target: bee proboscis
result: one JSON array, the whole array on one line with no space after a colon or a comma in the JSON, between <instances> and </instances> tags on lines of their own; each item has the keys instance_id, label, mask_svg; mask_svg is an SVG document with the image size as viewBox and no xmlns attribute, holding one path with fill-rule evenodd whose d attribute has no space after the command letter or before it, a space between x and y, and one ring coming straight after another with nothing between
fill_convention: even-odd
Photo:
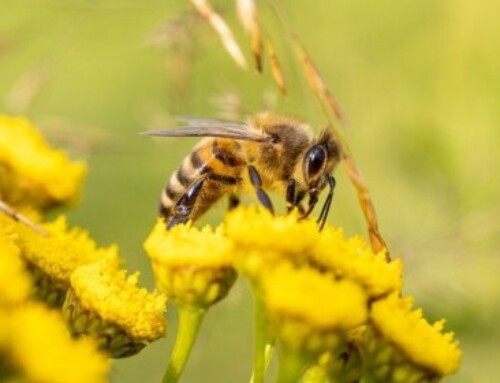
<instances>
[{"instance_id":1,"label":"bee proboscis","mask_svg":"<svg viewBox=\"0 0 500 383\"><path fill-rule=\"evenodd\" d=\"M169 229L178 224L197 219L223 196L229 196L230 208L239 204L238 194L248 186L254 191L260 203L267 209L274 213L273 205L266 191L277 191L285 196L288 211L294 208L300 209L302 219L309 216L318 202L319 193L328 185L329 190L317 221L321 230L326 221L332 201L335 184L332 172L340 160L340 147L331 130L324 130L317 137L311 138L308 125L296 119L286 116L267 113L252 117L246 122L212 119L185 118L181 120L187 125L183 127L148 131L143 134L164 137L203 137L172 175L161 194L160 205L160 213ZM308 195L308 204L306 209L301 204Z\"/></svg>"}]
</instances>

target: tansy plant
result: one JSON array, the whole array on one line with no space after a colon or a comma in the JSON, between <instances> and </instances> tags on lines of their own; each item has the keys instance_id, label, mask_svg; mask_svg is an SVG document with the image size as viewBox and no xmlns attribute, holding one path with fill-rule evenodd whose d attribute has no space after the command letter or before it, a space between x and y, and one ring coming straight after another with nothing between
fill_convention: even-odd
<instances>
[{"instance_id":1,"label":"tansy plant","mask_svg":"<svg viewBox=\"0 0 500 383\"><path fill-rule=\"evenodd\" d=\"M51 382L107 382L111 358L130 357L166 333L165 309L167 297L179 311L176 339L163 379L163 383L173 383L180 379L203 320L209 309L228 295L238 276L247 281L252 289L255 309L253 373L249 381L262 383L272 378L265 372L272 356L279 360L276 382L334 383L435 382L458 369L462 353L452 333L443 333L444 321L429 324L420 309L412 309L413 298L403 296L403 266L400 260L388 260L385 249L375 254L360 236L346 239L341 229L327 226L320 232L314 220L300 220L297 212L277 217L257 207L239 207L229 212L220 226L199 228L190 223L166 230L164 221L158 220L143 245L150 259L158 291L150 292L138 285L138 274L125 271L117 246L100 247L86 230L71 226L62 215L48 221L44 215L51 207L68 205L78 199L85 165L80 162L71 162L64 153L50 148L36 129L27 120L0 115L0 208L7 214L0 214L0 381Z\"/></svg>"},{"instance_id":2,"label":"tansy plant","mask_svg":"<svg viewBox=\"0 0 500 383\"><path fill-rule=\"evenodd\" d=\"M158 221L145 243L145 249L151 259L158 287L178 306L180 319L176 342L163 383L178 381L198 332L201 320L208 309L226 295L237 273L251 284L254 293L255 315L255 334L253 382L264 382L272 348L278 348L280 366L276 382L435 382L459 367L461 352L451 333L442 334L443 321L430 325L419 311L411 311L411 298L401 298L402 280L402 263L398 260L388 261L385 251L374 254L360 236L346 239L340 229L328 227L321 233L313 220L300 220L296 213L278 217L255 207L246 208L240 207L228 213L223 223L214 229L207 226L199 229L190 224L178 226L167 231L163 222ZM433 347L433 352L426 352L427 347Z\"/></svg>"},{"instance_id":3,"label":"tansy plant","mask_svg":"<svg viewBox=\"0 0 500 383\"><path fill-rule=\"evenodd\" d=\"M84 163L70 161L64 152L52 149L46 142L39 131L25 119L0 116L0 210L6 214L0 214L0 381L63 383L74 382L107 382L110 368L110 358L131 356L137 353L148 344L166 335L166 297L158 292L150 292L138 286L138 272L130 275L121 267L122 262L116 246L100 247L85 229L70 226L63 215L47 221L45 214L54 207L63 207L78 200L86 167Z\"/></svg>"}]
</instances>

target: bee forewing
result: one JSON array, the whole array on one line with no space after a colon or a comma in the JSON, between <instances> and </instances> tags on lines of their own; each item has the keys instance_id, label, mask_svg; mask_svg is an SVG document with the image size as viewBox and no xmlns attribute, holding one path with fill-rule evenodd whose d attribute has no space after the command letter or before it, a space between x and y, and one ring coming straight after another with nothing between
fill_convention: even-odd
<instances>
[{"instance_id":1,"label":"bee forewing","mask_svg":"<svg viewBox=\"0 0 500 383\"><path fill-rule=\"evenodd\" d=\"M217 125L212 121L212 126L194 126L174 128L162 129L154 130L143 132L141 134L153 136L166 137L216 137L229 138L239 140L262 142L266 140L267 136L256 130L249 130L246 125L229 125L225 124L221 125Z\"/></svg>"},{"instance_id":2,"label":"bee forewing","mask_svg":"<svg viewBox=\"0 0 500 383\"><path fill-rule=\"evenodd\" d=\"M248 125L245 123L240 121L218 118L204 118L188 116L174 116L173 119L175 121L181 122L185 124L189 127L209 127L213 126L226 125L235 127L240 126L244 129L247 129Z\"/></svg>"}]
</instances>

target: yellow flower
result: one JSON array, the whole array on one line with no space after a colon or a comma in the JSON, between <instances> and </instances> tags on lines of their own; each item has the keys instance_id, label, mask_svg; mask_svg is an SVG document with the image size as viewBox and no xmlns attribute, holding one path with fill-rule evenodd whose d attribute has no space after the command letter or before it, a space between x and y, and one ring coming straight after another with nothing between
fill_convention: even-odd
<instances>
[{"instance_id":1,"label":"yellow flower","mask_svg":"<svg viewBox=\"0 0 500 383\"><path fill-rule=\"evenodd\" d=\"M76 201L79 195L82 181L86 172L86 166L81 162L70 162L64 152L56 150L50 148L41 135L26 119L0 115L0 198L15 206L33 206L43 209Z\"/></svg>"},{"instance_id":2,"label":"yellow flower","mask_svg":"<svg viewBox=\"0 0 500 383\"><path fill-rule=\"evenodd\" d=\"M292 348L304 348L310 351L325 351L329 349L329 337L335 340L344 338L347 330L360 325L366 321L368 307L366 294L361 287L354 282L347 280L335 281L313 269L305 267L296 269L287 264L283 264L268 271L262 278L262 298L275 332L279 339Z\"/></svg>"},{"instance_id":3,"label":"yellow flower","mask_svg":"<svg viewBox=\"0 0 500 383\"><path fill-rule=\"evenodd\" d=\"M79 228L68 228L65 218L61 216L53 222L41 225L44 230L48 232L49 236L43 236L35 232L30 228L18 223L16 227L17 237L16 241L21 250L21 255L25 260L34 279L35 291L35 296L46 301L49 305L58 307L62 305L72 272L78 267L105 258L118 260L117 246L111 246L107 248L98 248L87 232Z\"/></svg>"},{"instance_id":4,"label":"yellow flower","mask_svg":"<svg viewBox=\"0 0 500 383\"><path fill-rule=\"evenodd\" d=\"M29 228L19 225L19 243L22 251L22 255L30 262L35 264L48 274L53 277L61 280L68 281L73 271L78 267L85 264L92 263L100 259L107 253L113 253L118 250L113 246L109 248L97 248L96 244L86 231L78 227L68 228L67 221L64 216L60 216L54 221L40 226L49 233L49 236L44 236L38 235Z\"/></svg>"},{"instance_id":5,"label":"yellow flower","mask_svg":"<svg viewBox=\"0 0 500 383\"><path fill-rule=\"evenodd\" d=\"M241 206L229 212L224 221L224 230L227 236L233 241L235 250L234 255L234 263L238 271L253 282L258 282L264 269L270 268L283 261L291 262L296 265L308 264L308 254L320 237L317 224L311 220L299 221L299 217L297 212L282 216L274 216L266 210L253 206L245 207Z\"/></svg>"},{"instance_id":6,"label":"yellow flower","mask_svg":"<svg viewBox=\"0 0 500 383\"><path fill-rule=\"evenodd\" d=\"M202 229L192 227L190 223L186 225L179 225L167 231L164 222L159 219L143 245L151 260L157 286L163 292L177 305L179 317L179 324L175 343L167 370L163 379L164 382L177 382L185 366L206 311L214 304L225 297L236 279L236 273L232 266L232 243L223 235L220 227L214 230L207 226Z\"/></svg>"},{"instance_id":7,"label":"yellow flower","mask_svg":"<svg viewBox=\"0 0 500 383\"><path fill-rule=\"evenodd\" d=\"M101 347L109 352L115 357L129 356L135 354L148 344L166 334L166 321L164 316L166 309L166 297L157 292L149 293L146 289L137 287L139 273L128 276L125 270L120 269L116 262L102 261L76 268L71 277L71 286L64 307L65 316L74 335L91 334L99 339Z\"/></svg>"},{"instance_id":8,"label":"yellow flower","mask_svg":"<svg viewBox=\"0 0 500 383\"><path fill-rule=\"evenodd\" d=\"M373 304L371 312L372 330L367 332L364 349L368 362L375 366L378 372L380 381L402 381L401 376L408 380L426 382L454 372L458 369L462 353L457 342L453 338L453 333L442 333L444 321L439 321L431 325L423 317L421 309L412 311L412 298L400 298L396 295L392 295L387 298L378 301ZM385 369L379 365L385 363ZM419 381L416 377L420 377Z\"/></svg>"},{"instance_id":9,"label":"yellow flower","mask_svg":"<svg viewBox=\"0 0 500 383\"><path fill-rule=\"evenodd\" d=\"M402 264L398 259L388 263L383 252L374 254L361 237L344 238L342 231L328 226L320 233L316 221L309 219L300 221L297 212L283 216L274 216L268 212L254 207L236 209L227 215L224 228L228 237L235 242L235 262L239 271L254 280L259 278L261 271L282 261L289 261L297 266L310 265L322 271L332 272L336 278L347 278L355 281L365 288L370 297L379 297L393 291L400 291L402 284Z\"/></svg>"},{"instance_id":10,"label":"yellow flower","mask_svg":"<svg viewBox=\"0 0 500 383\"><path fill-rule=\"evenodd\" d=\"M207 226L202 229L195 228L190 225L179 225L168 231L165 228L164 221L158 220L151 233L144 243L145 250L151 259L157 285L173 301L181 305L193 305L203 307L207 307L224 298L237 277L232 265L233 245L222 233L222 229L213 230Z\"/></svg>"},{"instance_id":11,"label":"yellow flower","mask_svg":"<svg viewBox=\"0 0 500 383\"><path fill-rule=\"evenodd\" d=\"M0 375L10 381L65 383L98 383L105 382L110 366L109 360L97 351L95 343L89 339L73 340L68 333L60 313L48 309L41 304L29 303L13 310L0 317Z\"/></svg>"},{"instance_id":12,"label":"yellow flower","mask_svg":"<svg viewBox=\"0 0 500 383\"><path fill-rule=\"evenodd\" d=\"M364 240L358 236L346 240L343 235L342 230L326 227L311 253L312 262L329 271L333 272L336 277L347 278L351 279L357 282L365 288L370 297L378 297L394 291L400 291L402 287L402 264L400 260L387 261L384 252L374 254Z\"/></svg>"},{"instance_id":13,"label":"yellow flower","mask_svg":"<svg viewBox=\"0 0 500 383\"><path fill-rule=\"evenodd\" d=\"M31 291L31 280L25 270L25 267L19 256L19 249L8 236L3 227L0 226L0 307L5 307L18 304L26 300Z\"/></svg>"},{"instance_id":14,"label":"yellow flower","mask_svg":"<svg viewBox=\"0 0 500 383\"><path fill-rule=\"evenodd\" d=\"M268 211L264 209L260 209L254 206L248 207L239 207L228 213L225 219L225 230L228 236L236 243L238 247L257 249L263 249L267 251L274 251L290 255L299 254L304 254L311 250L320 237L317 224L312 220L305 220L299 221L299 214L295 211L287 215L279 216L274 216Z\"/></svg>"},{"instance_id":15,"label":"yellow flower","mask_svg":"<svg viewBox=\"0 0 500 383\"><path fill-rule=\"evenodd\" d=\"M4 212L0 211L0 227L5 234L11 239L13 240L19 236L16 233L16 228L18 224L19 223L6 214Z\"/></svg>"}]
</instances>

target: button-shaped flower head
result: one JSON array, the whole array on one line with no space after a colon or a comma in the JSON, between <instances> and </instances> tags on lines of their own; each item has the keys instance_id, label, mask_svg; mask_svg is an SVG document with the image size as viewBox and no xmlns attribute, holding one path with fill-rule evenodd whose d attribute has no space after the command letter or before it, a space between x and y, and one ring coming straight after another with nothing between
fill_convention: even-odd
<instances>
[{"instance_id":1,"label":"button-shaped flower head","mask_svg":"<svg viewBox=\"0 0 500 383\"><path fill-rule=\"evenodd\" d=\"M82 335L91 335L98 339L100 347L114 357L126 357L136 354L148 344L166 334L166 322L165 318L166 304L166 297L158 292L149 293L145 288L138 287L138 273L127 276L126 270L120 269L117 262L105 260L76 268L71 277L71 286L68 292L64 306L64 315L72 334L78 337Z\"/></svg>"},{"instance_id":2,"label":"button-shaped flower head","mask_svg":"<svg viewBox=\"0 0 500 383\"><path fill-rule=\"evenodd\" d=\"M179 306L186 305L207 308L226 296L236 278L236 273L232 266L233 247L231 241L223 235L221 228L214 230L207 226L201 229L189 225L179 225L167 231L163 222L159 220L146 240L144 246L147 253L151 259L157 286L163 292Z\"/></svg>"},{"instance_id":3,"label":"button-shaped flower head","mask_svg":"<svg viewBox=\"0 0 500 383\"><path fill-rule=\"evenodd\" d=\"M439 321L431 325L424 318L420 309L412 311L412 298L401 298L396 295L392 295L387 298L374 303L371 312L371 318L372 326L367 329L362 346L362 353L372 380L376 382L412 382L419 383L436 382L443 376L455 372L458 368L462 352L453 337L453 333L442 333L444 321Z\"/></svg>"},{"instance_id":4,"label":"button-shaped flower head","mask_svg":"<svg viewBox=\"0 0 500 383\"><path fill-rule=\"evenodd\" d=\"M86 172L86 166L81 162L70 162L66 154L62 151L53 149L49 146L36 128L23 118L16 118L0 115L0 198L6 202L17 208L32 208L44 210L54 206L75 202L79 197L82 182Z\"/></svg>"}]
</instances>

